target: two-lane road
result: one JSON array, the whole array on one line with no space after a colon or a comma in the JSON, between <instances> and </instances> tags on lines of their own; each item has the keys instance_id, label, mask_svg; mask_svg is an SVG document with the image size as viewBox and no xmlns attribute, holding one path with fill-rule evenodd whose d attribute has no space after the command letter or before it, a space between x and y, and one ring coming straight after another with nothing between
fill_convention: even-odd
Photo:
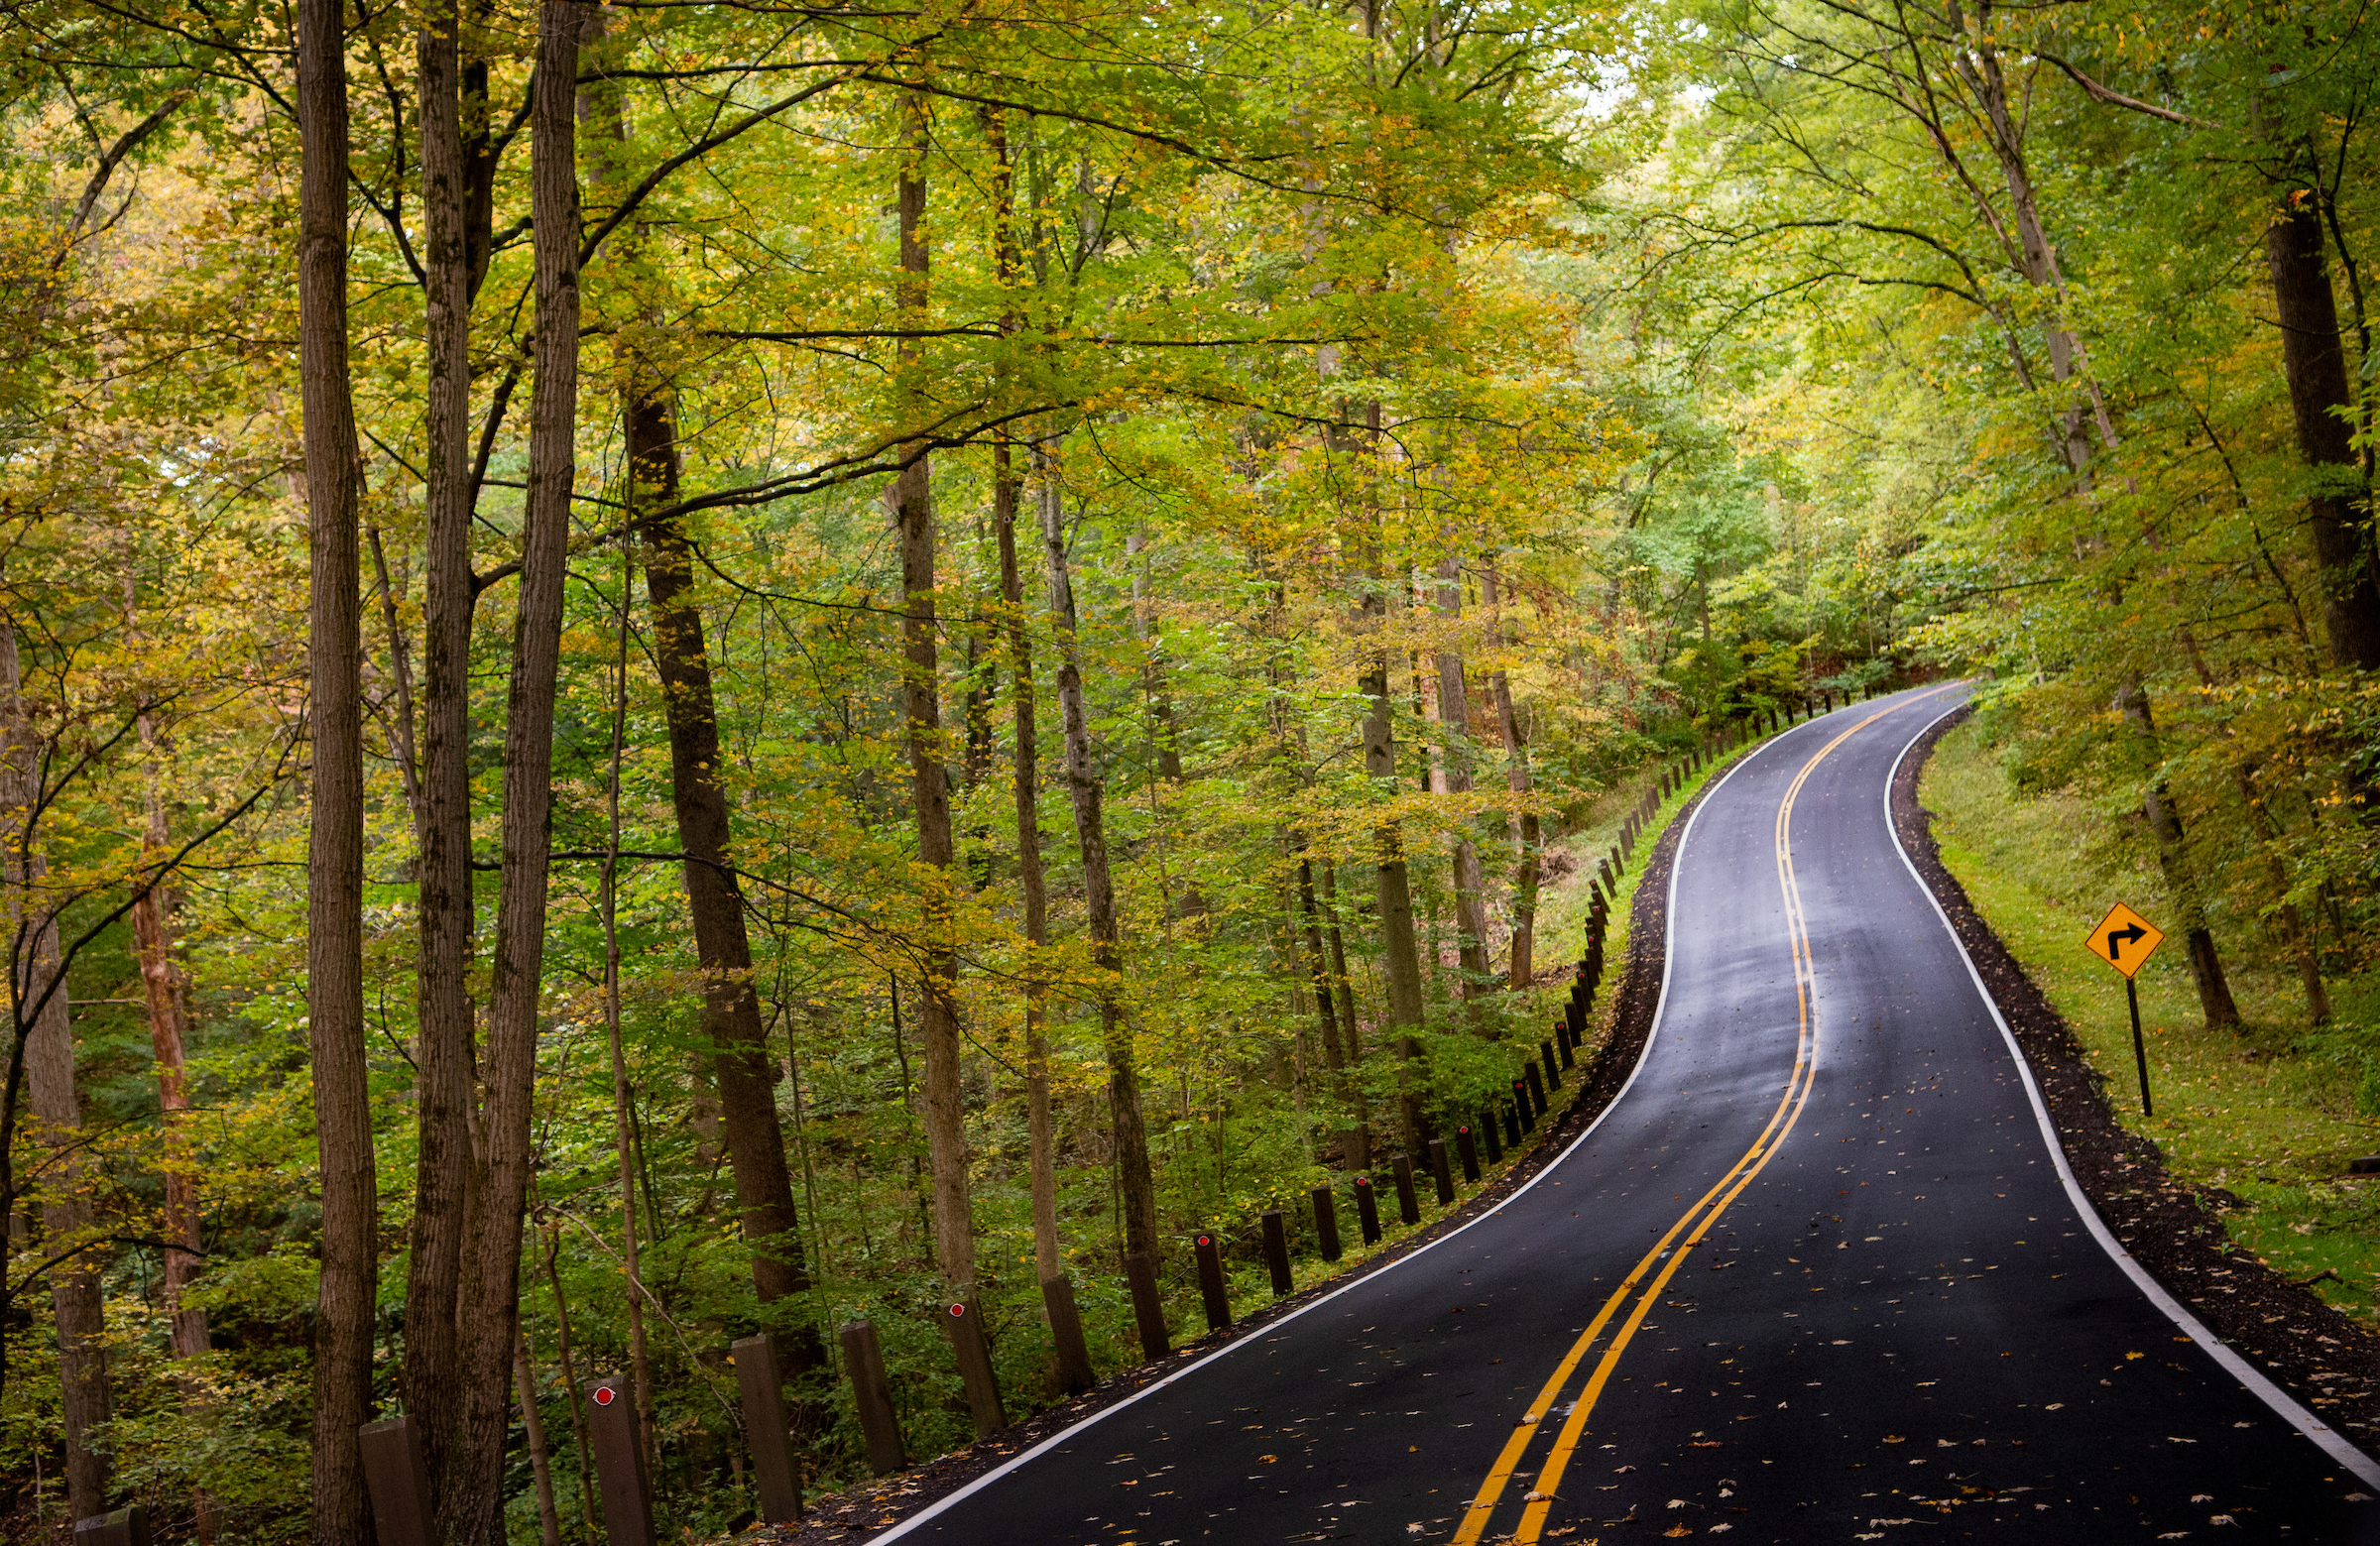
<instances>
[{"instance_id":1,"label":"two-lane road","mask_svg":"<svg viewBox=\"0 0 2380 1546\"><path fill-rule=\"evenodd\" d=\"M1050 1440L885 1536L985 1546L1134 1542L1625 1540L1733 1532L1738 1541L1889 1540L1906 1532L2083 1542L2201 1537L2323 1542L2380 1538L2380 1469L2216 1350L2122 1261L2067 1177L2013 1044L1890 829L1886 793L1901 754L1960 694L1932 688L1848 708L1776 737L1714 786L1683 833L1671 878L1666 983L1655 1026L1634 1077L1597 1126L1497 1210Z\"/></svg>"}]
</instances>

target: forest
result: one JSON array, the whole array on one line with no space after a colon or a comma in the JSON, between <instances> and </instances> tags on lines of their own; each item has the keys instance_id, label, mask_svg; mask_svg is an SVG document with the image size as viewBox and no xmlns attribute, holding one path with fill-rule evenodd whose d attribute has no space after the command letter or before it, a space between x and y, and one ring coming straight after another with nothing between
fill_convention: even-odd
<instances>
[{"instance_id":1,"label":"forest","mask_svg":"<svg viewBox=\"0 0 2380 1546\"><path fill-rule=\"evenodd\" d=\"M2340 1113L2380 1117L2380 563L2374 545L2380 23L2346 0L1398 0L1242 8L1040 0L0 0L0 872L11 1007L0 1091L0 1538L31 1542L137 1499L161 1541L370 1543L360 1427L412 1417L442 1542L601 1540L576 1388L616 1372L632 1396L663 1539L705 1540L754 1519L729 1344L773 1335L807 1490L870 1475L837 1328L873 1324L909 1455L933 1456L1137 1363L1133 1262L1186 1336L1200 1300L1192 1235L1214 1230L1235 1282L1263 1277L1256 1222L1492 1111L1565 1003L1611 880L1595 869L1654 777L1765 718L1918 679L1976 677L2010 797L2072 801L2071 863L2142 867L2205 1021L2309 1060ZM942 1314L972 1310L989 1380L963 1380Z\"/></svg>"}]
</instances>

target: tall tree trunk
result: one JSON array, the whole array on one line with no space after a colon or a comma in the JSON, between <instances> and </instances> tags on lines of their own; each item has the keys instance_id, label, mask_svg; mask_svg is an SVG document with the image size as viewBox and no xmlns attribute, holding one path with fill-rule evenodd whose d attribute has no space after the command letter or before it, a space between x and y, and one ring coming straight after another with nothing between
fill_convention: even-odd
<instances>
[{"instance_id":1,"label":"tall tree trunk","mask_svg":"<svg viewBox=\"0 0 2380 1546\"><path fill-rule=\"evenodd\" d=\"M536 1395L536 1381L529 1358L526 1336L517 1334L516 1372L519 1400L532 1464L535 1489L538 1508L541 1546L560 1546L560 1526L551 1475L549 1450Z\"/></svg>"},{"instance_id":2,"label":"tall tree trunk","mask_svg":"<svg viewBox=\"0 0 2380 1546\"><path fill-rule=\"evenodd\" d=\"M1370 1148L1368 1101L1357 1076L1363 1058L1359 1015L1346 956L1335 864L1326 859L1322 865L1320 897L1331 970L1331 981L1341 1017L1357 1126L1352 1137L1343 1145L1351 1163L1358 1171L1368 1165Z\"/></svg>"},{"instance_id":3,"label":"tall tree trunk","mask_svg":"<svg viewBox=\"0 0 2380 1546\"><path fill-rule=\"evenodd\" d=\"M164 1141L163 1295L176 1360L195 1359L210 1351L206 1311L185 1301L202 1262L201 1218L195 1160L189 1149L186 1123L191 1106L185 1050L187 1010L185 988L175 960L172 926L166 890L159 885L135 899L131 915L157 1069ZM143 841L144 864L162 865L169 855L169 830L159 774L153 763L145 773L146 819ZM196 1537L205 1546L215 1538L215 1514L209 1494L202 1488L193 1491ZM186 1378L179 1383L185 1408L201 1409L206 1403L202 1385ZM154 756L158 740L152 715L143 714L140 725L141 737Z\"/></svg>"},{"instance_id":4,"label":"tall tree trunk","mask_svg":"<svg viewBox=\"0 0 2380 1546\"><path fill-rule=\"evenodd\" d=\"M1488 991L1490 971L1488 955L1483 874L1479 853L1466 819L1453 846L1454 906L1463 999L1473 1001ZM1435 653L1439 720L1444 728L1442 757L1445 793L1467 796L1473 789L1470 707L1461 652L1444 647ZM1461 617L1460 565L1451 554L1438 566L1437 610L1450 629Z\"/></svg>"},{"instance_id":5,"label":"tall tree trunk","mask_svg":"<svg viewBox=\"0 0 2380 1546\"><path fill-rule=\"evenodd\" d=\"M2172 895L2206 1026L2235 1027L2241 1022L2208 928L2186 840L2183 823L2163 777L2154 772L2163 759L2146 689L2136 680L2125 684L2117 704L2134 730L2141 765L2149 773L2142 809L2158 847L2160 863Z\"/></svg>"},{"instance_id":6,"label":"tall tree trunk","mask_svg":"<svg viewBox=\"0 0 2380 1546\"><path fill-rule=\"evenodd\" d=\"M1512 930L1507 979L1508 987L1519 990L1533 984L1533 941L1542 840L1539 817L1524 805L1514 816L1516 862L1511 904ZM1507 755L1507 786L1517 802L1529 795L1532 784L1526 740L1514 708L1507 672L1500 664L1490 673L1490 685ZM1502 628L1497 570L1491 561L1483 570L1483 599L1494 616L1490 626L1499 646L1518 643L1517 628L1507 634Z\"/></svg>"},{"instance_id":7,"label":"tall tree trunk","mask_svg":"<svg viewBox=\"0 0 2380 1546\"><path fill-rule=\"evenodd\" d=\"M1348 1037L1342 1041L1339 1011L1343 1002L1333 990L1332 976L1316 895L1312 861L1300 851L1297 860L1297 897L1303 954L1315 995L1324 1053L1333 1097L1344 1105L1352 1120L1359 1109L1353 1087L1353 1059L1348 1051L1353 1039L1353 1005L1347 1006ZM1366 1167L1368 1157L1368 1138L1360 1120L1353 1120L1338 1130L1337 1139L1344 1165L1352 1176Z\"/></svg>"},{"instance_id":8,"label":"tall tree trunk","mask_svg":"<svg viewBox=\"0 0 2380 1546\"><path fill-rule=\"evenodd\" d=\"M1015 516L1021 489L1012 469L1011 444L1004 439L994 446L994 512L1008 638L1013 722L1014 795L1018 871L1026 956L1024 965L1025 1074L1028 1109L1028 1164L1036 1273L1044 1282L1065 1270L1057 1228L1049 1057L1046 1028L1048 983L1042 953L1048 942L1045 870L1038 826L1038 761L1036 687L1022 597L1022 579L1015 541Z\"/></svg>"},{"instance_id":9,"label":"tall tree trunk","mask_svg":"<svg viewBox=\"0 0 2380 1546\"><path fill-rule=\"evenodd\" d=\"M612 1086L614 1150L622 1227L621 1262L626 1282L626 1312L633 1392L640 1438L649 1462L653 1459L656 1421L647 1325L638 1211L634 1093L625 1052L617 898L621 838L620 800L626 733L631 601L635 563L633 539L624 545L613 678L613 696L606 791L606 850L600 874L598 903L604 950L603 990L607 1047Z\"/></svg>"},{"instance_id":10,"label":"tall tree trunk","mask_svg":"<svg viewBox=\"0 0 2380 1546\"><path fill-rule=\"evenodd\" d=\"M762 1304L780 1305L810 1288L775 1094L776 1077L759 1005L744 899L732 860L732 822L719 773L720 751L715 692L688 538L675 517L654 518L678 502L683 463L669 386L631 338L619 350L623 419L630 474L628 508L646 542L648 591L654 610L654 654L662 689L671 750L671 789L690 914L704 990L702 1019L743 1234L754 1249L750 1268ZM607 188L625 186L611 162L627 137L618 86L608 82L580 93L590 129L602 145ZM805 1319L787 1327L785 1372L792 1376L824 1366L824 1345ZM643 245L642 232L624 252Z\"/></svg>"},{"instance_id":11,"label":"tall tree trunk","mask_svg":"<svg viewBox=\"0 0 2380 1546\"><path fill-rule=\"evenodd\" d=\"M1388 992L1388 1021L1407 1030L1399 1036L1398 1054L1407 1060L1419 1054L1419 1046L1408 1030L1422 1023L1425 1011L1418 942L1415 932L1410 883L1396 823L1384 819L1375 826L1375 891ZM1363 732L1366 771L1378 791L1393 791L1398 780L1393 734L1388 654L1376 642L1370 648L1359 688L1367 706ZM1380 573L1377 532L1368 528L1362 537L1363 556L1358 566L1367 579L1359 626L1375 637L1386 621L1385 577ZM1409 1149L1422 1143L1425 1123L1419 1093L1408 1082L1400 1093L1401 1134Z\"/></svg>"},{"instance_id":12,"label":"tall tree trunk","mask_svg":"<svg viewBox=\"0 0 2380 1546\"><path fill-rule=\"evenodd\" d=\"M2268 263L2284 350L2284 362L2301 455L2324 482L2307 500L2308 526L2320 577L2325 629L2333 664L2351 669L2380 670L2380 574L2376 574L2370 538L2345 484L2361 472L2352 442L2354 399L2326 261L2319 192L2300 185L2289 190L2267 233Z\"/></svg>"},{"instance_id":13,"label":"tall tree trunk","mask_svg":"<svg viewBox=\"0 0 2380 1546\"><path fill-rule=\"evenodd\" d=\"M550 852L552 732L575 456L579 313L577 259L580 225L574 112L580 30L593 8L556 0L541 9L531 129L536 311L529 454L519 585L507 702L498 916L482 1082L481 1147L474 1170L462 1290L462 1410L448 1476L450 1513L440 1524L452 1542L496 1546L505 1540L503 1476L518 1308L518 1268L531 1154L531 1129Z\"/></svg>"},{"instance_id":14,"label":"tall tree trunk","mask_svg":"<svg viewBox=\"0 0 2380 1546\"><path fill-rule=\"evenodd\" d=\"M903 592L904 711L920 860L927 872L919 1030L924 1054L923 1105L931 1181L936 1264L945 1282L956 1290L972 1289L976 1276L956 993L958 963L954 933L955 855L949 805L949 777L941 757L936 598L936 532L928 457L920 446L886 492L900 542ZM930 257L925 230L927 124L923 97L907 92L900 101L903 154L896 186L900 274L896 297L905 325L921 325L927 309ZM915 341L904 341L899 352L906 407L922 409L921 367Z\"/></svg>"},{"instance_id":15,"label":"tall tree trunk","mask_svg":"<svg viewBox=\"0 0 2380 1546\"><path fill-rule=\"evenodd\" d=\"M1027 1092L1029 1188L1037 1278L1046 1283L1065 1271L1057 1223L1047 1016L1048 979L1042 953L1048 942L1045 871L1038 820L1039 773L1036 687L1015 531L1022 486L1014 466L1012 443L1004 435L993 446L994 519L1012 684L1014 805L1019 885L1025 941L1024 982L1025 1076ZM1022 283L1023 265L1015 228L1012 173L1004 109L988 108L983 115L986 137L994 153L993 242L996 272L1004 289ZM1002 318L1003 333L1013 333L1022 321L1011 307Z\"/></svg>"},{"instance_id":16,"label":"tall tree trunk","mask_svg":"<svg viewBox=\"0 0 2380 1546\"><path fill-rule=\"evenodd\" d=\"M100 1262L89 1249L93 1213L88 1192L94 1176L84 1153L68 997L62 974L55 901L44 885L47 869L38 828L43 801L41 751L22 698L22 670L14 619L0 619L0 819L6 829L5 895L15 1024L11 1038L20 1058L36 1148L44 1154L37 1171L46 1255L74 1251L51 1273L53 1316L60 1362L60 1409L69 1508L74 1519L105 1512L110 1477L109 1457L94 1441L111 1414Z\"/></svg>"},{"instance_id":17,"label":"tall tree trunk","mask_svg":"<svg viewBox=\"0 0 2380 1546\"><path fill-rule=\"evenodd\" d=\"M321 1203L320 1263L313 1339L310 1530L313 1546L370 1546L370 1526L357 1432L372 1414L372 1350L377 1281L377 1201L362 986L363 804L359 513L360 461L348 360L347 278L348 109L341 7L332 0L300 0L298 16L298 115L302 138L298 279L300 376L310 566L309 661L311 777L308 850L307 1010Z\"/></svg>"},{"instance_id":18,"label":"tall tree trunk","mask_svg":"<svg viewBox=\"0 0 2380 1546\"><path fill-rule=\"evenodd\" d=\"M446 1464L459 1414L458 1298L472 1161L470 1130L475 1029L469 979L473 953L469 741L469 643L475 595L471 561L472 470L469 343L472 274L469 160L462 121L459 14L448 0L417 35L427 350L422 771L417 818L416 1170L408 1275L404 1385L407 1409L420 1434L434 1512L447 1513Z\"/></svg>"},{"instance_id":19,"label":"tall tree trunk","mask_svg":"<svg viewBox=\"0 0 2380 1546\"><path fill-rule=\"evenodd\" d=\"M1109 1066L1112 1123L1127 1252L1144 1252L1153 1263L1159 1250L1154 1193L1131 1037L1119 1004L1122 953L1104 819L1104 781L1094 758L1083 691L1077 609L1070 578L1058 470L1052 450L1040 444L1035 448L1036 490L1047 570L1050 609L1056 625L1060 655L1057 680L1065 742L1065 768L1084 875L1087 920L1092 938L1104 1048Z\"/></svg>"},{"instance_id":20,"label":"tall tree trunk","mask_svg":"<svg viewBox=\"0 0 2380 1546\"><path fill-rule=\"evenodd\" d=\"M654 613L654 655L663 690L670 737L672 793L696 947L704 978L703 1024L711 1045L725 1138L744 1235L754 1248L751 1275L764 1304L795 1299L810 1289L775 1096L775 1076L757 998L745 903L731 861L731 815L717 772L720 755L714 693L701 615L694 599L691 549L677 522L668 519L647 527L647 585ZM665 507L677 499L679 462L673 415L655 383L630 403L628 438L633 471L632 510ZM800 1373L824 1365L823 1343L805 1319L788 1330L786 1370Z\"/></svg>"}]
</instances>

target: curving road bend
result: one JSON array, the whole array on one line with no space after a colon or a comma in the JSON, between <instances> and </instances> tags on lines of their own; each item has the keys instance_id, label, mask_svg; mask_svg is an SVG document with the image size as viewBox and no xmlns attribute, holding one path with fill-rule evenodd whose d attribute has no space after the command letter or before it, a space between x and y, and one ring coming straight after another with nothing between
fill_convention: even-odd
<instances>
[{"instance_id":1,"label":"curving road bend","mask_svg":"<svg viewBox=\"0 0 2380 1546\"><path fill-rule=\"evenodd\" d=\"M1706 795L1683 835L1672 872L1667 980L1642 1063L1601 1122L1496 1211L1049 1440L884 1536L980 1546L1284 1541L1622 1541L1711 1534L1790 1543L1951 1535L2047 1542L2219 1538L2380 1542L2380 1468L2274 1389L2131 1270L2067 1178L2011 1040L1890 829L1885 795L1903 750L1962 696L1957 687L1915 690L1809 721L1750 754Z\"/></svg>"}]
</instances>

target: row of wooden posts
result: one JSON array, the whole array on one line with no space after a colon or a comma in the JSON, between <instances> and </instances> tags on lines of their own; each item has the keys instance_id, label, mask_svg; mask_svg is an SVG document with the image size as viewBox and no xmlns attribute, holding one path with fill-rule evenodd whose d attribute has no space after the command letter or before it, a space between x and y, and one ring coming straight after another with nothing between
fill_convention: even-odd
<instances>
[{"instance_id":1,"label":"row of wooden posts","mask_svg":"<svg viewBox=\"0 0 2380 1546\"><path fill-rule=\"evenodd\" d=\"M1662 769L1596 864L1586 940L1563 1014L1513 1074L1509 1095L1456 1126L1453 1151L1442 1137L1427 1138L1420 1157L1400 1152L1389 1162L1398 1217L1408 1227L1422 1222L1417 1177L1426 1175L1442 1209L1455 1203L1457 1164L1467 1185L1481 1182L1483 1161L1495 1165L1543 1120L1585 1040L1587 1018L1604 978L1610 910L1638 838L1662 807L1707 762L1795 722L1835 706L1833 693L1818 693L1781 709L1752 715L1711 735L1695 752ZM633 1399L623 1375L611 1375L582 1387L584 1413L610 1546L656 1546L647 1466ZM761 1520L791 1523L803 1509L799 1468L791 1443L774 1339L765 1333L737 1340L732 1349ZM433 1540L419 1437L407 1416L364 1426L363 1455L379 1546L427 1546ZM872 1469L881 1476L908 1465L876 1326L859 1318L840 1327L839 1339ZM981 1438L1007 1426L975 1298L968 1294L942 1306L940 1315ZM1060 1274L1042 1284L1062 1376L1071 1389L1087 1388L1093 1379L1069 1279ZM1154 1262L1143 1252L1127 1252L1124 1265L1143 1354L1152 1363L1172 1353ZM1202 1306L1209 1334L1234 1323L1220 1238L1202 1230L1192 1239ZM149 1546L145 1511L137 1505L76 1524L74 1546ZM1275 1208L1258 1216L1260 1246L1275 1299L1293 1291L1285 1213ZM1336 1188L1324 1184L1309 1191L1315 1247L1325 1262L1342 1258ZM1360 1173L1351 1184L1363 1243L1370 1247L1383 1237L1375 1177Z\"/></svg>"}]
</instances>

